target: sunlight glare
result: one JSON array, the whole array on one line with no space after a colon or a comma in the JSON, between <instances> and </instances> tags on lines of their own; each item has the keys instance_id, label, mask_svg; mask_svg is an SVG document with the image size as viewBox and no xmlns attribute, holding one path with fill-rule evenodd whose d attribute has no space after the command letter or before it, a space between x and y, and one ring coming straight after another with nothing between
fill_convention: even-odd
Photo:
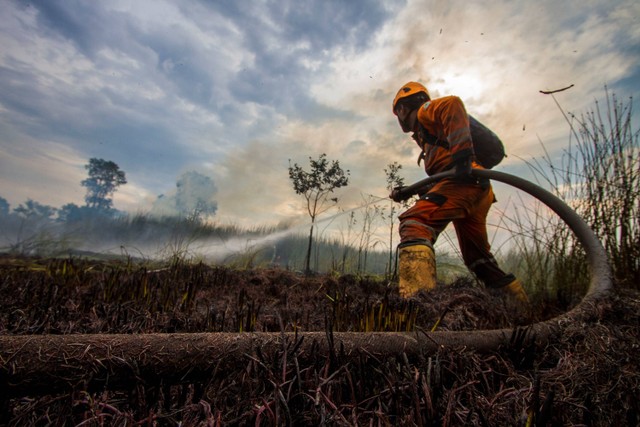
<instances>
[{"instance_id":1,"label":"sunlight glare","mask_svg":"<svg viewBox=\"0 0 640 427\"><path fill-rule=\"evenodd\" d=\"M455 72L457 73L445 74L441 82L435 90L443 96L452 95L460 97L465 104L472 103L476 104L486 95L485 93L487 87L485 81L485 77L473 72L463 72L465 73Z\"/></svg>"}]
</instances>

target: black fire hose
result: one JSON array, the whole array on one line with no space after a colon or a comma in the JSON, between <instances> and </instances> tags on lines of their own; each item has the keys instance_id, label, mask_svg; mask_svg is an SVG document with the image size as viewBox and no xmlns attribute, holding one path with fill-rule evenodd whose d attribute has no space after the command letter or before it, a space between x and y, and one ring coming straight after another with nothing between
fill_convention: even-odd
<instances>
[{"instance_id":1,"label":"black fire hose","mask_svg":"<svg viewBox=\"0 0 640 427\"><path fill-rule=\"evenodd\" d=\"M591 281L585 299L589 299L602 296L612 289L612 275L606 251L595 234L581 217L571 208L559 198L541 187L519 177L505 173L491 170L472 169L472 176L503 182L521 190L535 197L550 208L568 225L584 248L587 255L588 264L591 275ZM401 193L407 197L424 192L429 187L436 182L454 176L455 170L449 170L424 179L402 189Z\"/></svg>"},{"instance_id":2,"label":"black fire hose","mask_svg":"<svg viewBox=\"0 0 640 427\"><path fill-rule=\"evenodd\" d=\"M60 335L0 336L0 395L9 396L48 393L82 387L93 389L105 387L116 388L129 388L135 386L136 381L174 383L197 382L215 375L224 375L237 366L238 361L256 354L276 354L280 352L295 352L299 361L322 354L328 357L338 357L342 360L370 355L378 357L406 354L411 360L447 349L467 349L483 352L496 351L503 347L508 347L516 331L509 329L474 331L453 331L398 333L385 332L367 333L342 332L254 333L216 333ZM530 194L550 207L569 226L585 249L591 276L589 288L582 301L570 311L550 320L527 326L527 332L533 343L541 347L554 340L568 323L589 320L595 310L595 304L612 291L612 276L607 254L593 231L569 206L549 192L530 182L509 174L488 170L473 170L472 175L506 183ZM452 170L426 179L404 189L415 194L437 180L453 176Z\"/></svg>"}]
</instances>

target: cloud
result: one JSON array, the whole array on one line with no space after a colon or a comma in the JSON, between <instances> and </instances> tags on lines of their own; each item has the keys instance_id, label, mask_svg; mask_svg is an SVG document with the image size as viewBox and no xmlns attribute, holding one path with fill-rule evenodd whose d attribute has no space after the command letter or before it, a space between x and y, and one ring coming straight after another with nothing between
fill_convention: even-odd
<instances>
[{"instance_id":1,"label":"cloud","mask_svg":"<svg viewBox=\"0 0 640 427\"><path fill-rule=\"evenodd\" d=\"M436 2L423 0L362 2L314 1L303 7L293 0L254 2L250 8L239 2L125 0L109 2L55 1L25 3L11 0L0 3L0 109L1 195L16 204L28 198L55 205L82 200L83 165L91 156L115 161L127 174L128 183L113 198L118 209L148 210L158 194L170 194L179 175L190 170L212 177L217 186L218 220L246 224L273 223L306 215L287 178L288 160L306 164L308 157L325 153L351 172L351 185L340 195L348 207L361 203L363 194L386 195L383 169L395 160L403 164L407 183L423 178L423 172L414 163L417 154L412 141L400 131L389 105L397 89L408 80L422 80L436 97L453 93L463 98L469 111L497 132L505 142L510 156L501 167L512 171L537 152L542 139L554 153L565 147L569 130L552 98L538 92L574 84L574 88L555 96L562 107L579 113L603 95L604 84L627 95L636 92L640 69L636 60L640 51L640 4L631 0L547 1ZM47 192L39 182L55 185L57 192Z\"/></svg>"},{"instance_id":2,"label":"cloud","mask_svg":"<svg viewBox=\"0 0 640 427\"><path fill-rule=\"evenodd\" d=\"M385 123L391 121L389 104L397 88L408 80L420 80L430 87L433 97L455 94L463 98L469 111L494 128L509 144L510 151L522 155L529 153L538 143L537 136L554 142L568 134L568 129L551 98L540 94L538 90L560 88L574 83L576 88L557 96L564 108L580 109L589 107L596 95L602 95L604 85L616 82L632 72L637 65L634 57L627 55L627 49L620 39L622 24L630 24L630 9L638 9L630 2L618 2L611 4L596 2L583 6L576 1L565 7L549 1L536 3L495 1L489 5L457 1L436 3L424 1L413 1L381 29L371 48L352 54L336 50L331 67L333 72L320 77L312 86L317 99L331 106L360 111L365 117L360 121L373 124L373 120ZM637 29L627 43L638 46Z\"/></svg>"},{"instance_id":3,"label":"cloud","mask_svg":"<svg viewBox=\"0 0 640 427\"><path fill-rule=\"evenodd\" d=\"M1 196L8 200L13 208L30 198L46 205L61 206L59 197L60 193L64 193L66 202L83 203L85 191L79 184L86 176L83 164L84 160L73 150L63 143L52 141L44 141L33 139L27 145L21 144L4 146L0 145L0 188L2 192Z\"/></svg>"}]
</instances>

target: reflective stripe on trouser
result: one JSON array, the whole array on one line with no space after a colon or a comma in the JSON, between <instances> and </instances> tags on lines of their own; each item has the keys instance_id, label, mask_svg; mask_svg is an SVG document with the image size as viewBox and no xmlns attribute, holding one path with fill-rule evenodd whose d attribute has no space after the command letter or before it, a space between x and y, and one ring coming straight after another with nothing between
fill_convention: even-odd
<instances>
[{"instance_id":1,"label":"reflective stripe on trouser","mask_svg":"<svg viewBox=\"0 0 640 427\"><path fill-rule=\"evenodd\" d=\"M433 247L439 235L451 221L454 225L463 259L468 268L488 287L498 287L506 285L513 279L512 275L507 275L497 264L490 250L486 226L486 218L489 210L495 199L491 186L482 186L478 184L465 184L454 182L450 180L443 180L437 184L422 198L399 217L400 222L399 229L401 245L406 242L428 240Z\"/></svg>"}]
</instances>

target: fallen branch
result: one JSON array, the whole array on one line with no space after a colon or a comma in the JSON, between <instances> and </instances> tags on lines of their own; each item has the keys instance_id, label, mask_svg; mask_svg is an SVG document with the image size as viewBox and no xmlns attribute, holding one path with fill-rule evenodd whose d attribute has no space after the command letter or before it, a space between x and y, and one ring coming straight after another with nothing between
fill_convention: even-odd
<instances>
[{"instance_id":1,"label":"fallen branch","mask_svg":"<svg viewBox=\"0 0 640 427\"><path fill-rule=\"evenodd\" d=\"M569 89L573 87L575 85L573 84L572 84L568 86L560 89L548 91L544 91L540 90L539 92L546 95L552 94L564 91Z\"/></svg>"},{"instance_id":2,"label":"fallen branch","mask_svg":"<svg viewBox=\"0 0 640 427\"><path fill-rule=\"evenodd\" d=\"M410 359L434 354L442 350L470 349L479 352L490 352L511 344L513 331L508 329L482 331L402 333L313 332L295 333L203 333L120 335L116 334L88 335L32 335L0 336L0 396L41 393L79 388L131 388L141 381L150 384L190 383L210 378L217 373L227 373L240 359L259 354L277 354L287 350L288 344L295 343L297 354L292 355L294 359L316 361L320 358L358 359L364 354L389 357L405 354ZM574 232L586 250L591 276L590 288L581 303L565 314L530 326L530 336L535 338L535 344L543 345L555 339L563 329L575 322L587 322L597 311L596 304L609 296L612 290L612 276L607 253L597 237L581 217L560 199L534 184L512 175L490 170L474 170L473 175L505 182L531 194L555 211Z\"/></svg>"}]
</instances>

